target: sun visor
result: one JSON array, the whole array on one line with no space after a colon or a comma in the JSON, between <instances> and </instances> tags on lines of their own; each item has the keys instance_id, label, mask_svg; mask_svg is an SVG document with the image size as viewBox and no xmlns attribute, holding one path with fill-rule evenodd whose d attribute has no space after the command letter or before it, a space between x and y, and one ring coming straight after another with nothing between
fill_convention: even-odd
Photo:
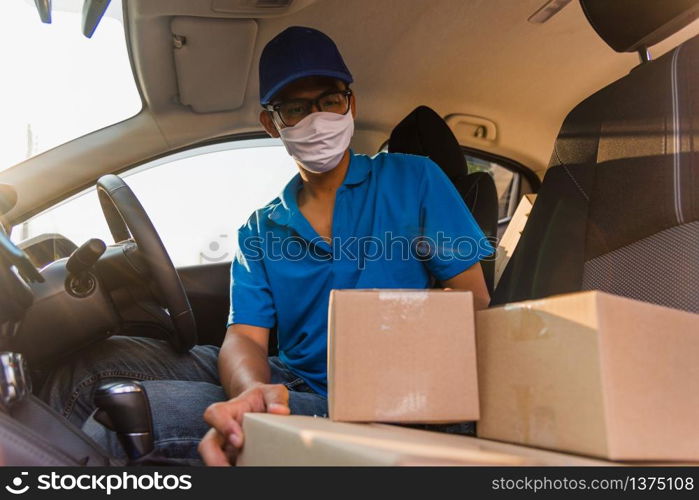
<instances>
[{"instance_id":1,"label":"sun visor","mask_svg":"<svg viewBox=\"0 0 699 500\"><path fill-rule=\"evenodd\" d=\"M180 102L191 107L197 113L208 113L235 110L242 106L251 67L257 32L257 23L251 19L240 20L196 18L192 17L174 17L171 23L174 57L176 69Z\"/></svg>"},{"instance_id":2,"label":"sun visor","mask_svg":"<svg viewBox=\"0 0 699 500\"><path fill-rule=\"evenodd\" d=\"M582 8L589 22L602 39L617 52L635 52L643 48L652 46L672 35L699 17L699 1L695 0L580 0Z\"/></svg>"}]
</instances>

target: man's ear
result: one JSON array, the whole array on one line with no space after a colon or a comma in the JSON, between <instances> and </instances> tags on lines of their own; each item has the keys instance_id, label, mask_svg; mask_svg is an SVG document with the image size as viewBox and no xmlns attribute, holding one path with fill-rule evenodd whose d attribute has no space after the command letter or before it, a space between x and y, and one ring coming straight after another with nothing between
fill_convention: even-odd
<instances>
[{"instance_id":1,"label":"man's ear","mask_svg":"<svg viewBox=\"0 0 699 500\"><path fill-rule=\"evenodd\" d=\"M356 95L353 93L351 96L351 110L353 118L353 119L356 118Z\"/></svg>"},{"instance_id":2,"label":"man's ear","mask_svg":"<svg viewBox=\"0 0 699 500\"><path fill-rule=\"evenodd\" d=\"M280 136L279 132L276 127L273 120L272 116L270 112L265 110L261 110L259 118L260 122L268 134L269 135L274 138L279 138Z\"/></svg>"}]
</instances>

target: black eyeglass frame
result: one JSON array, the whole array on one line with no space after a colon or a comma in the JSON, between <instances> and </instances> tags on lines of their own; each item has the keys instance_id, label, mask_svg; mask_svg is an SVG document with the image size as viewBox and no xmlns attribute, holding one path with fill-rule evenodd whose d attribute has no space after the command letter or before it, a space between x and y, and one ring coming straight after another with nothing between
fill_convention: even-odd
<instances>
[{"instance_id":1,"label":"black eyeglass frame","mask_svg":"<svg viewBox=\"0 0 699 500\"><path fill-rule=\"evenodd\" d=\"M275 113L283 125L287 127L293 126L286 123L280 113L279 110L283 104L290 102L299 101L307 102L309 105L309 109L315 108L320 110L320 100L332 94L340 93L347 98L347 110L341 115L346 115L351 108L351 98L353 91L349 88L342 90L336 90L334 89L324 92L314 99L306 99L302 98L292 99L272 104L272 103L265 105L264 109L271 113Z\"/></svg>"}]
</instances>

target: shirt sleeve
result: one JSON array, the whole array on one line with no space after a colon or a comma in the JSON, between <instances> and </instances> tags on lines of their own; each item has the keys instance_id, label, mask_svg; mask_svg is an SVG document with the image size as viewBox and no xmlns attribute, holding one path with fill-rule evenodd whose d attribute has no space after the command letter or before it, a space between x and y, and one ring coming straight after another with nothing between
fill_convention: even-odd
<instances>
[{"instance_id":1,"label":"shirt sleeve","mask_svg":"<svg viewBox=\"0 0 699 500\"><path fill-rule=\"evenodd\" d=\"M446 175L432 160L426 159L425 164L423 182L421 188L421 214L422 238L417 247L418 257L423 258L431 274L439 281L447 280L466 270L484 258L494 254L494 249L484 234L453 184Z\"/></svg>"},{"instance_id":2,"label":"shirt sleeve","mask_svg":"<svg viewBox=\"0 0 699 500\"><path fill-rule=\"evenodd\" d=\"M276 322L276 311L263 259L263 241L250 221L238 230L238 249L231 265L230 309L227 326L235 323L251 325L266 328L272 328Z\"/></svg>"}]
</instances>

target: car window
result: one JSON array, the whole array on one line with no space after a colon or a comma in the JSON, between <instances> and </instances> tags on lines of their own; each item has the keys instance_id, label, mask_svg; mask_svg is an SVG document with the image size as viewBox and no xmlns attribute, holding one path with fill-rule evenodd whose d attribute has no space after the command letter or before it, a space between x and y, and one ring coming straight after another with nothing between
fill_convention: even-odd
<instances>
[{"instance_id":1,"label":"car window","mask_svg":"<svg viewBox=\"0 0 699 500\"><path fill-rule=\"evenodd\" d=\"M500 225L506 225L511 218L522 196L533 191L531 184L525 176L518 172L499 163L479 158L469 154L465 154L469 173L480 172L485 172L491 175L495 183L498 197L498 219Z\"/></svg>"},{"instance_id":2,"label":"car window","mask_svg":"<svg viewBox=\"0 0 699 500\"><path fill-rule=\"evenodd\" d=\"M91 39L81 33L82 2L71 0L52 0L52 21L49 25L40 22L34 0L0 1L0 31L7 43L3 45L0 90L3 101L0 117L0 133L2 137L0 152L0 171L26 159L76 138L133 116L141 110L142 104L129 61L122 16L122 0L112 0Z\"/></svg>"},{"instance_id":3,"label":"car window","mask_svg":"<svg viewBox=\"0 0 699 500\"><path fill-rule=\"evenodd\" d=\"M255 139L234 141L193 149L167 156L132 169L121 174L140 200L158 231L175 265L181 266L230 261L236 248L236 229L245 222L251 213L276 197L296 171L295 165L278 139ZM95 189L91 188L37 215L12 230L12 240L17 243L41 234L54 233L62 235L79 245L91 238L99 238L110 244L113 240L101 211ZM521 173L498 163L466 154L469 173L484 171L493 176L497 189L499 204L499 220L502 230L507 225L522 195L533 191L528 181Z\"/></svg>"},{"instance_id":4,"label":"car window","mask_svg":"<svg viewBox=\"0 0 699 500\"><path fill-rule=\"evenodd\" d=\"M198 148L164 157L121 174L143 205L160 235L175 265L181 266L230 261L235 250L237 229L245 222L254 210L263 206L277 196L297 170L280 141L271 139L257 139L231 142ZM59 233L79 245L91 238L97 237L109 243L113 242L100 208L95 189L92 188L34 217L13 230L11 238L17 242L44 233Z\"/></svg>"}]
</instances>

